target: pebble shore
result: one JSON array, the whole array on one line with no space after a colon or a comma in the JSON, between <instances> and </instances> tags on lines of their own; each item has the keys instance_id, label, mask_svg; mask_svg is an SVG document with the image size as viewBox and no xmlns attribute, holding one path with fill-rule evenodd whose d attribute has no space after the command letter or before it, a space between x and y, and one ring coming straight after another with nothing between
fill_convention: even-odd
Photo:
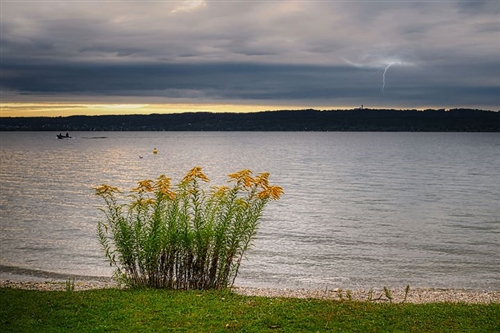
<instances>
[{"instance_id":1,"label":"pebble shore","mask_svg":"<svg viewBox=\"0 0 500 333\"><path fill-rule=\"evenodd\" d=\"M390 289L388 295L384 288L368 290L351 290L333 289L329 290L289 289L256 288L254 287L232 287L233 292L242 295L251 296L274 297L303 298L328 299L335 300L350 300L386 303L391 302L396 303L400 303L404 301L407 303L433 303L450 302L473 303L500 303L500 291L485 291L450 289L410 289L405 299L405 289ZM0 280L0 288L17 288L30 290L47 291L65 291L67 287L66 282L60 281L42 281L44 282L24 281ZM94 289L115 288L121 288L112 279L103 281L74 281L74 291L81 291Z\"/></svg>"},{"instance_id":2,"label":"pebble shore","mask_svg":"<svg viewBox=\"0 0 500 333\"><path fill-rule=\"evenodd\" d=\"M389 300L383 288L367 290L344 290L340 289L324 290L292 289L275 289L259 288L235 287L233 289L235 293L252 296L279 297L310 298L340 300L371 301L370 302L386 303L390 302L397 303L405 302L418 304L425 303L457 302L466 303L500 303L500 292L463 290L451 289L410 289L405 300L405 289L389 289Z\"/></svg>"}]
</instances>

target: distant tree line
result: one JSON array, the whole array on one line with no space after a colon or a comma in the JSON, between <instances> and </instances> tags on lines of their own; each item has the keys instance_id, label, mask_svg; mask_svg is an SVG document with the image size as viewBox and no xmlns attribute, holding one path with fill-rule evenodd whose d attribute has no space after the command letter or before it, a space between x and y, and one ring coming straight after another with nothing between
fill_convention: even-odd
<instances>
[{"instance_id":1,"label":"distant tree line","mask_svg":"<svg viewBox=\"0 0 500 333\"><path fill-rule=\"evenodd\" d=\"M471 109L465 109L437 110L431 109L423 111L415 110L356 109L352 110L333 110L323 111L309 109L305 110L296 110L268 111L253 113L214 113L206 112L171 114L130 115L73 116L63 117L0 117L0 131L411 131L444 132L450 131L459 132L500 132L500 112Z\"/></svg>"}]
</instances>

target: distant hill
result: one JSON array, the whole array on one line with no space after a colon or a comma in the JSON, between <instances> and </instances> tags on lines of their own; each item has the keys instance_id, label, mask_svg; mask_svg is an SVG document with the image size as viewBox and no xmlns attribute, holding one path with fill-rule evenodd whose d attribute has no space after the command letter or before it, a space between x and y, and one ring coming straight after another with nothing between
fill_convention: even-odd
<instances>
[{"instance_id":1,"label":"distant hill","mask_svg":"<svg viewBox=\"0 0 500 333\"><path fill-rule=\"evenodd\" d=\"M463 132L500 132L500 112L470 109L432 110L419 111L415 110L393 110L371 109L337 110L322 111L310 109L302 110L267 111L254 113L211 113L207 112L172 114L127 115L85 116L51 117L0 117L0 131L185 131L415 131L438 132L454 131Z\"/></svg>"}]
</instances>

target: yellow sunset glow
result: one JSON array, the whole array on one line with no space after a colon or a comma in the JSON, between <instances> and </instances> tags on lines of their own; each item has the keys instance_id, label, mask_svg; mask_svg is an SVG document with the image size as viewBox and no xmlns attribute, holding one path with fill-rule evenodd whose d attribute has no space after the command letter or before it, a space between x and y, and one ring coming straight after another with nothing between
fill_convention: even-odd
<instances>
[{"instance_id":1,"label":"yellow sunset glow","mask_svg":"<svg viewBox=\"0 0 500 333\"><path fill-rule=\"evenodd\" d=\"M42 116L51 117L81 115L109 115L142 114L150 114L157 113L162 114L192 112L255 112L273 110L292 110L308 108L308 107L293 105L248 105L226 104L106 104L48 103L2 103L0 106L0 117L35 117ZM325 106L314 106L315 109L347 109L353 107Z\"/></svg>"}]
</instances>

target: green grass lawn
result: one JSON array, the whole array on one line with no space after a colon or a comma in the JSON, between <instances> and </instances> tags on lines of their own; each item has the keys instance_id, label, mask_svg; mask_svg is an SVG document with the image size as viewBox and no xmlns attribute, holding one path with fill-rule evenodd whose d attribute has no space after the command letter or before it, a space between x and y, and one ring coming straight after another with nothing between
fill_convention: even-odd
<instances>
[{"instance_id":1,"label":"green grass lawn","mask_svg":"<svg viewBox=\"0 0 500 333\"><path fill-rule=\"evenodd\" d=\"M222 291L185 292L158 290L123 290L107 289L75 292L57 291L35 291L0 288L0 332L489 332L500 332L500 304L482 304L440 303L418 305L414 304L377 304L366 302L279 298L249 297Z\"/></svg>"}]
</instances>

